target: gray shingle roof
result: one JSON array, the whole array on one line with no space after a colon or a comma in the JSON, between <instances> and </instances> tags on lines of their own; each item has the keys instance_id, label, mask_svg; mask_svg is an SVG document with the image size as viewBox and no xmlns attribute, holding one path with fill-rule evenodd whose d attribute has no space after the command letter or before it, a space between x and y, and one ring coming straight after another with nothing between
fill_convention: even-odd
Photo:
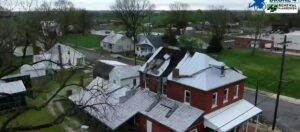
<instances>
[{"instance_id":1,"label":"gray shingle roof","mask_svg":"<svg viewBox=\"0 0 300 132\"><path fill-rule=\"evenodd\" d=\"M148 35L144 36L140 36L139 38L139 42L140 40L139 44L145 44L143 43L142 43L144 39L147 39L153 46L154 47L157 49L158 48L164 45L164 41L163 43L161 36L157 35Z\"/></svg>"},{"instance_id":2,"label":"gray shingle roof","mask_svg":"<svg viewBox=\"0 0 300 132\"><path fill-rule=\"evenodd\" d=\"M166 126L175 131L182 132L187 130L204 112L201 110L193 107L173 100L166 97L162 97L156 105L148 112L146 111L149 107L156 99L156 93L147 90L143 90L139 89L136 93L125 102L117 105L113 108L106 108L106 116L105 117L98 115L99 111L95 111L94 109L85 109L86 113L87 112L109 127L114 130L124 123L129 119L135 115L139 113L144 115ZM175 104L179 105L172 114L168 117L166 117L168 112L169 113L171 109L165 106L172 106ZM77 95L74 95L69 98L76 103L76 98L73 97ZM100 112L104 108L99 107ZM89 99L86 96L85 99Z\"/></svg>"}]
</instances>

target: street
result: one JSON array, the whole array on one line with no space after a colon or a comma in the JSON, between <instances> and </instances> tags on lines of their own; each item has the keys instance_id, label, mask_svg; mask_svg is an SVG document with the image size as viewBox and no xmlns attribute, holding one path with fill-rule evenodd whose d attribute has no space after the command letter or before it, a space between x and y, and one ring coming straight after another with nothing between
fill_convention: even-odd
<instances>
[{"instance_id":1,"label":"street","mask_svg":"<svg viewBox=\"0 0 300 132\"><path fill-rule=\"evenodd\" d=\"M276 126L282 130L284 132L298 132L300 129L300 105L298 105L284 101L280 100L279 103L277 123ZM274 112L275 104L275 99L272 98L262 94L259 94L258 97L258 107L262 109L263 110L261 119L267 123L270 124L272 124ZM245 99L254 104L255 94L253 91L245 90Z\"/></svg>"},{"instance_id":2,"label":"street","mask_svg":"<svg viewBox=\"0 0 300 132\"><path fill-rule=\"evenodd\" d=\"M298 105L284 101L280 100L279 105L277 122L276 126L284 132L298 132L300 129L300 105ZM261 118L263 121L271 125L272 124L275 105L275 99L272 98L262 94L258 94L258 107L262 109L263 110ZM110 56L110 54L101 54L94 51L92 51L85 49L81 49L81 48L76 50L86 55L86 60L90 62L94 62L100 59L111 59L120 61L127 64L133 65L135 63L134 62L130 60L120 59L114 58ZM255 94L253 91L245 90L245 99L254 104Z\"/></svg>"}]
</instances>

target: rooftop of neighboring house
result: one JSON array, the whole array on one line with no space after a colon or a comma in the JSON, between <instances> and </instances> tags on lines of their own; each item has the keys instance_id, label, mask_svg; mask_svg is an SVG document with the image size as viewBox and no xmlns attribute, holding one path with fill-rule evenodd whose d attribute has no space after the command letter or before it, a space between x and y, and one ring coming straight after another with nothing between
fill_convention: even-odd
<instances>
[{"instance_id":1,"label":"rooftop of neighboring house","mask_svg":"<svg viewBox=\"0 0 300 132\"><path fill-rule=\"evenodd\" d=\"M122 34L116 33L118 34L111 34L105 37L102 41L103 42L110 43L111 44L115 44L120 40L126 38L126 36Z\"/></svg>"},{"instance_id":2,"label":"rooftop of neighboring house","mask_svg":"<svg viewBox=\"0 0 300 132\"><path fill-rule=\"evenodd\" d=\"M26 91L26 88L24 84L23 85L23 81L19 80L20 81L6 82L1 81L0 86L0 93L13 94L24 92Z\"/></svg>"},{"instance_id":3,"label":"rooftop of neighboring house","mask_svg":"<svg viewBox=\"0 0 300 132\"><path fill-rule=\"evenodd\" d=\"M165 45L164 44L164 43L161 37L162 36L156 35L141 35L140 34L139 39L138 45L145 44L150 44L155 48L157 49L158 48Z\"/></svg>"},{"instance_id":4,"label":"rooftop of neighboring house","mask_svg":"<svg viewBox=\"0 0 300 132\"><path fill-rule=\"evenodd\" d=\"M114 68L120 66L124 67L122 66L128 66L128 65L121 62L110 60L99 60L96 64L94 68L94 77L98 76L99 77L106 79L109 79L109 75Z\"/></svg>"},{"instance_id":5,"label":"rooftop of neighboring house","mask_svg":"<svg viewBox=\"0 0 300 132\"><path fill-rule=\"evenodd\" d=\"M176 101L165 97L158 98L155 93L147 90L137 89L130 92L134 92L128 96L124 102L117 104L112 108L108 106L98 105L93 106L98 110L92 109L86 109L84 110L93 116L113 130L117 129L120 126L132 117L139 113L148 117L166 126L175 131L185 131L200 117L201 117L204 112L203 111L188 105ZM82 97L77 94L71 96L70 99L74 102L79 105L82 103L89 104L97 104L102 99L95 99L89 100L93 94L88 94L92 92L86 91L85 93L86 95ZM98 115L103 112L106 115Z\"/></svg>"},{"instance_id":6,"label":"rooftop of neighboring house","mask_svg":"<svg viewBox=\"0 0 300 132\"><path fill-rule=\"evenodd\" d=\"M113 72L114 70L117 74L117 76L121 79L126 79L136 77L140 76L139 75L138 69L142 66L134 66L126 65L124 66L118 66L114 67Z\"/></svg>"},{"instance_id":7,"label":"rooftop of neighboring house","mask_svg":"<svg viewBox=\"0 0 300 132\"><path fill-rule=\"evenodd\" d=\"M159 49L155 51L155 52L140 69L139 71L158 77L163 76L165 76L165 78L180 61L184 56L185 54L185 52L181 50L174 49L162 47L159 48Z\"/></svg>"},{"instance_id":8,"label":"rooftop of neighboring house","mask_svg":"<svg viewBox=\"0 0 300 132\"><path fill-rule=\"evenodd\" d=\"M222 62L217 61L209 56L208 55L196 52L195 54L186 53L185 57L181 60L171 74L169 74L168 79L168 80L172 81L188 86L205 91L213 90L213 89L221 87L238 81L246 79L246 76L245 76L239 71L237 69L231 68L227 66Z\"/></svg>"},{"instance_id":9,"label":"rooftop of neighboring house","mask_svg":"<svg viewBox=\"0 0 300 132\"><path fill-rule=\"evenodd\" d=\"M58 46L62 47L61 48L62 55L63 54L68 54L70 50L71 51L75 51L73 52L76 53L77 56L80 56L85 57L85 55L84 55L80 52L69 46L59 43L56 44L47 51L46 53L54 54L58 54L59 53L59 49Z\"/></svg>"}]
</instances>

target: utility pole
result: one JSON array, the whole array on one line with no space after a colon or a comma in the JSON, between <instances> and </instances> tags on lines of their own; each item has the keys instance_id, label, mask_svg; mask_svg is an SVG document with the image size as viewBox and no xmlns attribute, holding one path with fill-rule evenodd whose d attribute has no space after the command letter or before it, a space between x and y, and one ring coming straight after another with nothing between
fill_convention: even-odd
<instances>
[{"instance_id":1,"label":"utility pole","mask_svg":"<svg viewBox=\"0 0 300 132\"><path fill-rule=\"evenodd\" d=\"M275 128L277 115L278 109L278 105L281 92L281 90L283 79L284 67L285 59L285 55L286 47L287 43L291 43L287 41L287 38L285 34L284 38L284 42L282 43L283 45L283 49L281 62L280 77L278 85L277 96L276 100L275 109L273 121L272 130L276 129Z\"/></svg>"},{"instance_id":2,"label":"utility pole","mask_svg":"<svg viewBox=\"0 0 300 132\"><path fill-rule=\"evenodd\" d=\"M257 106L257 102L258 94L258 79L257 81L256 87L255 98L255 106Z\"/></svg>"}]
</instances>

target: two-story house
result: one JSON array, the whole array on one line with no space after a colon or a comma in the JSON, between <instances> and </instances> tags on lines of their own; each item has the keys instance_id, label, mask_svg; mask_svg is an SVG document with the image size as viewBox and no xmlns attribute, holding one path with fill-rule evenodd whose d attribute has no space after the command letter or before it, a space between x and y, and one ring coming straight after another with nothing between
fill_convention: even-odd
<instances>
[{"instance_id":1,"label":"two-story house","mask_svg":"<svg viewBox=\"0 0 300 132\"><path fill-rule=\"evenodd\" d=\"M138 44L136 45L136 49L135 51L138 56L140 56L144 57L150 54L152 54L160 47L164 46L164 42L162 40L161 36L157 35L140 35L139 38Z\"/></svg>"},{"instance_id":2,"label":"two-story house","mask_svg":"<svg viewBox=\"0 0 300 132\"><path fill-rule=\"evenodd\" d=\"M118 103L112 112L106 111L106 118L102 118L94 111L88 110L84 110L112 130L117 130L129 121L134 121L139 131L144 132L157 132L161 131L166 132L176 131L183 132L193 132L216 131L221 132L241 130L244 128L247 132L247 127L241 127L246 125L248 120L259 114L262 111L250 103L243 99L244 83L246 77L239 71L233 68L229 68L225 64L214 59L202 53L195 53L193 54L176 49L159 48L140 69L140 88L130 89L122 98L122 102ZM70 98L74 103L80 105L83 100L75 100L80 95L76 94ZM97 113L101 115L101 110ZM98 106L102 109L103 106Z\"/></svg>"}]
</instances>

